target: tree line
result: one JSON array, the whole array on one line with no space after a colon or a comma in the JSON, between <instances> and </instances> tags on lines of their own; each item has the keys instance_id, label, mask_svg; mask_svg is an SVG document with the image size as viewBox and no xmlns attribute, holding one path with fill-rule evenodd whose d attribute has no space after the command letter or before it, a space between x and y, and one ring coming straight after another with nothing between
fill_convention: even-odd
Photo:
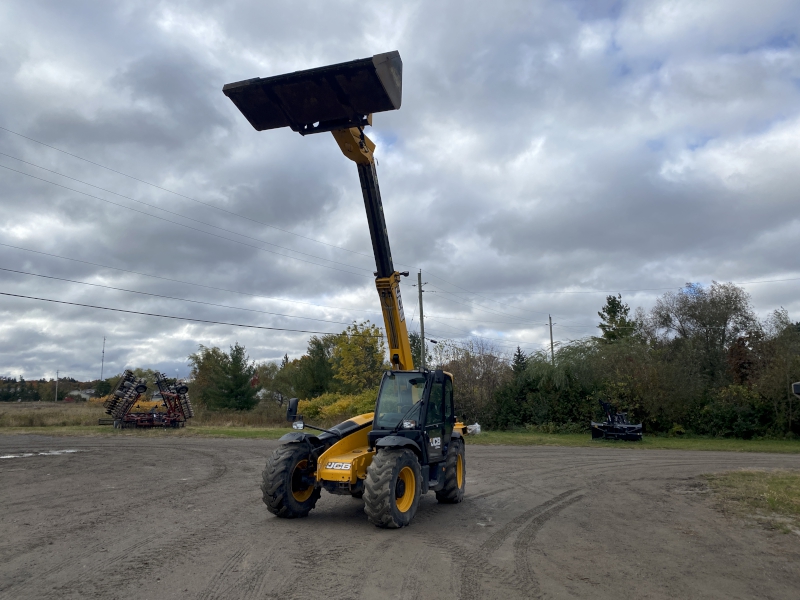
<instances>
[{"instance_id":1,"label":"tree line","mask_svg":"<svg viewBox=\"0 0 800 600\"><path fill-rule=\"evenodd\" d=\"M619 295L609 295L599 311L598 335L559 344L553 356L546 350L507 354L481 338L464 341L444 340L425 350L429 365L450 371L456 381L458 416L496 429L523 428L553 432L588 431L590 421L601 419L600 399L629 414L631 420L644 423L646 432L678 435L684 433L740 437L800 435L800 409L789 384L800 379L800 323L792 322L784 309L778 309L762 322L756 317L748 293L734 284L713 283L709 286L691 284L660 296L651 310L631 309ZM203 346L190 356L192 399L209 409L250 410L260 402L282 406L290 396L309 401L305 408L308 414L332 418L347 411L367 411L372 407L383 371L389 368L382 330L368 321L350 325L341 333L310 337L305 354L298 358L258 364L248 358L245 348L237 343L228 352ZM414 363L418 365L423 341L414 333L410 334Z\"/></svg>"},{"instance_id":2,"label":"tree line","mask_svg":"<svg viewBox=\"0 0 800 600\"><path fill-rule=\"evenodd\" d=\"M81 389L85 386L72 377L59 378L57 390L58 398L56 398L56 383L54 379L25 380L21 375L19 378L3 376L0 380L0 402L14 402L63 401L70 392Z\"/></svg>"},{"instance_id":3,"label":"tree line","mask_svg":"<svg viewBox=\"0 0 800 600\"><path fill-rule=\"evenodd\" d=\"M799 400L792 395L790 383L800 380L800 323L791 321L785 309L776 310L764 321L757 320L748 294L736 285L715 283L708 287L691 283L679 291L663 294L648 313L639 308L633 313L619 295L606 297L606 305L598 312L600 335L560 345L553 360L544 350L525 356L519 349L510 362L510 371L489 402L476 404L476 409L490 426L501 428L523 426L548 430L585 430L591 418L600 418L599 399L629 413L629 418L644 423L646 431L677 434L690 433L747 438L759 436L791 436L800 434Z\"/></svg>"},{"instance_id":4,"label":"tree line","mask_svg":"<svg viewBox=\"0 0 800 600\"><path fill-rule=\"evenodd\" d=\"M202 405L213 410L225 409L250 410L261 400L278 403L281 407L288 398L314 399L327 394L356 395L377 388L384 370L389 368L385 361L386 347L382 331L368 321L350 324L342 333L310 337L305 355L291 360L285 355L280 363L270 362L256 363L248 358L244 347L236 343L227 353L216 347L209 348L201 345L196 353L189 356L192 373L191 396Z\"/></svg>"}]
</instances>

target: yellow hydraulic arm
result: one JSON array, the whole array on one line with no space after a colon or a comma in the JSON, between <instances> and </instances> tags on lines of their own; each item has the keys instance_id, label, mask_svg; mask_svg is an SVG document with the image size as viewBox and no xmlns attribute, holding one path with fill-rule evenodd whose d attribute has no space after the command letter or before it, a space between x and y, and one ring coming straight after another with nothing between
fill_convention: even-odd
<instances>
[{"instance_id":1,"label":"yellow hydraulic arm","mask_svg":"<svg viewBox=\"0 0 800 600\"><path fill-rule=\"evenodd\" d=\"M400 273L394 269L378 183L374 154L375 145L363 132L361 126L335 130L331 132L344 155L357 164L376 263L376 286L380 299L389 349L389 355L394 369L410 370L414 368L400 290L400 275L408 276L408 272Z\"/></svg>"},{"instance_id":2,"label":"yellow hydraulic arm","mask_svg":"<svg viewBox=\"0 0 800 600\"><path fill-rule=\"evenodd\" d=\"M223 93L231 99L257 131L288 127L304 136L331 131L345 156L357 163L376 263L376 285L380 298L392 366L398 370L414 370L399 285L400 276L409 272L399 273L394 269L382 206L373 153L376 145L362 132L364 127L372 124L372 113L399 109L402 101L402 61L397 50L347 62L265 78L255 78L227 84L223 88Z\"/></svg>"}]
</instances>

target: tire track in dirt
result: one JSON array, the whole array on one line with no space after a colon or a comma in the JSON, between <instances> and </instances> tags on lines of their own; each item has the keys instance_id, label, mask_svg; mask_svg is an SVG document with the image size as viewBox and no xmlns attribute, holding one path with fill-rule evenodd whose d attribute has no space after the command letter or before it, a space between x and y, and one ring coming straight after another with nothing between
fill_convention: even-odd
<instances>
[{"instance_id":1,"label":"tire track in dirt","mask_svg":"<svg viewBox=\"0 0 800 600\"><path fill-rule=\"evenodd\" d=\"M541 598L541 592L538 580L529 560L528 551L539 531L546 522L557 515L566 508L582 500L584 496L580 495L568 499L535 517L518 536L514 543L515 573L522 584L527 588L534 598Z\"/></svg>"},{"instance_id":2,"label":"tire track in dirt","mask_svg":"<svg viewBox=\"0 0 800 600\"><path fill-rule=\"evenodd\" d=\"M424 543L437 551L444 551L450 555L454 570L456 575L455 579L459 582L458 595L461 600L479 600L483 598L481 576L488 576L495 583L507 589L503 597L509 597L517 592L513 574L489 562L486 554L473 548L466 547L451 540L437 540L425 539Z\"/></svg>"},{"instance_id":3,"label":"tire track in dirt","mask_svg":"<svg viewBox=\"0 0 800 600\"><path fill-rule=\"evenodd\" d=\"M303 574L301 581L293 578L285 582L269 595L279 600L307 600L308 598L321 597L332 600L348 600L359 595L353 588L353 570L343 568L342 555L352 552L351 539L346 535L329 536L322 538L305 532L300 536L293 536L297 547L292 558L293 567L290 572Z\"/></svg>"},{"instance_id":4,"label":"tire track in dirt","mask_svg":"<svg viewBox=\"0 0 800 600\"><path fill-rule=\"evenodd\" d=\"M426 562L426 558L424 553L418 553L412 561L409 567L400 587L400 597L404 600L416 600L420 597L421 579L420 574L424 569Z\"/></svg>"},{"instance_id":5,"label":"tire track in dirt","mask_svg":"<svg viewBox=\"0 0 800 600\"><path fill-rule=\"evenodd\" d=\"M172 485L163 486L166 492L145 498L129 495L126 500L115 504L115 513L104 515L110 517L125 518L126 513L143 502L154 503L180 498L204 488L220 479L227 473L228 467L212 452L191 450L196 453L211 458L211 472L209 476L180 487ZM48 544L52 541L80 531L85 531L87 527L86 523L78 522L67 526L48 530L48 532L29 537L26 544L13 549L9 548L0 548L0 560L7 562L31 552ZM67 559L57 564L54 568L60 568L76 558L80 558L94 552L94 548L89 548L72 555ZM73 512L69 515L74 519L97 513L88 509L81 512Z\"/></svg>"},{"instance_id":6,"label":"tire track in dirt","mask_svg":"<svg viewBox=\"0 0 800 600\"><path fill-rule=\"evenodd\" d=\"M240 565L244 556L247 552L247 548L238 548L223 564L221 568L212 576L211 580L204 590L197 596L197 600L210 600L218 598L227 598L230 597L221 593L226 586L224 580L233 569Z\"/></svg>"},{"instance_id":7,"label":"tire track in dirt","mask_svg":"<svg viewBox=\"0 0 800 600\"><path fill-rule=\"evenodd\" d=\"M469 496L465 493L464 497L463 502L480 500L515 489L512 485L507 487L501 488L473 496Z\"/></svg>"},{"instance_id":8,"label":"tire track in dirt","mask_svg":"<svg viewBox=\"0 0 800 600\"><path fill-rule=\"evenodd\" d=\"M507 523L478 548L462 546L451 539L444 540L425 538L422 542L438 550L445 550L450 556L457 573L457 579L460 583L459 596L460 600L481 600L484 596L484 584L487 578L495 588L505 589L502 597L525 597L530 591L530 580L523 577L518 573L493 564L489 560L490 556L512 535L533 518L539 522L539 528L551 517L576 500L570 499L579 489L571 489L524 512Z\"/></svg>"},{"instance_id":9,"label":"tire track in dirt","mask_svg":"<svg viewBox=\"0 0 800 600\"><path fill-rule=\"evenodd\" d=\"M107 554L104 547L108 542L90 543L81 550L65 554L63 558L45 570L32 572L27 579L19 583L11 583L0 590L0 598L13 598L42 583L42 579L62 571L74 572L76 563L95 555L106 556L100 560L92 562L92 571L99 571L107 569L116 563L129 558L142 548L163 540L163 531L146 537ZM125 512L145 501L150 502L161 501L171 498L179 498L191 493L221 478L227 471L227 466L209 452L198 452L212 458L212 471L209 476L191 485L147 499L133 498L127 502L126 510L118 510L117 514L124 518ZM4 563L48 544L49 540L87 529L85 523L77 523L71 526L43 534L8 558L4 558ZM59 595L76 581L81 579L82 574L69 579L58 588L44 593L43 598L50 597L57 590ZM14 596L1 595L13 587Z\"/></svg>"},{"instance_id":10,"label":"tire track in dirt","mask_svg":"<svg viewBox=\"0 0 800 600\"><path fill-rule=\"evenodd\" d=\"M74 573L78 571L75 564L97 552L94 548L71 555L65 560L58 563L49 569L35 573L26 581L13 587L13 595L8 598L16 598L26 593L34 587L43 583L43 579L66 569ZM122 550L103 560L92 562L92 571L99 571L114 564L120 556L135 551L160 539L161 535L153 535L128 545ZM60 598L71 588L71 584L82 579L84 575L80 573L63 583L46 591L37 592L36 598L49 598L53 597Z\"/></svg>"},{"instance_id":11,"label":"tire track in dirt","mask_svg":"<svg viewBox=\"0 0 800 600\"><path fill-rule=\"evenodd\" d=\"M578 491L577 488L565 492L541 504L526 511L514 518L506 524L481 545L481 548L485 553L490 554L499 548L506 539L523 524L529 519L540 512L545 510L558 503Z\"/></svg>"},{"instance_id":12,"label":"tire track in dirt","mask_svg":"<svg viewBox=\"0 0 800 600\"><path fill-rule=\"evenodd\" d=\"M195 551L198 547L202 547L207 539L219 539L219 531L228 531L230 524L241 523L241 515L251 507L244 503L230 509L223 518L209 517L201 527L194 523L191 531L181 532L165 541L163 534L158 537L158 546L157 553L174 566L191 551ZM115 562L115 570L112 574L105 576L98 588L103 597L109 596L123 586L138 580L141 573L146 571L152 559L153 551L134 552ZM212 577L212 583L219 578L219 572ZM239 548L237 552L243 549Z\"/></svg>"}]
</instances>

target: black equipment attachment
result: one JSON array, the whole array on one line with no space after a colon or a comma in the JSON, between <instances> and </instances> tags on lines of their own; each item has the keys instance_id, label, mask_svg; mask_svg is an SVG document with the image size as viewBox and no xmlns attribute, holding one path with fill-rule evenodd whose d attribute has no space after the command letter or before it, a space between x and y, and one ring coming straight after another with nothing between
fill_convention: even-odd
<instances>
[{"instance_id":1,"label":"black equipment attachment","mask_svg":"<svg viewBox=\"0 0 800 600\"><path fill-rule=\"evenodd\" d=\"M641 441L643 433L643 423L635 424L629 423L626 412L617 412L610 403L598 400L606 416L606 421L602 423L591 422L591 427L592 439L609 439L633 441Z\"/></svg>"},{"instance_id":2,"label":"black equipment attachment","mask_svg":"<svg viewBox=\"0 0 800 600\"><path fill-rule=\"evenodd\" d=\"M402 95L402 62L398 51L393 51L368 58L266 78L256 78L224 85L223 93L230 98L257 131L288 127L302 135L371 125L371 113L400 109Z\"/></svg>"}]
</instances>

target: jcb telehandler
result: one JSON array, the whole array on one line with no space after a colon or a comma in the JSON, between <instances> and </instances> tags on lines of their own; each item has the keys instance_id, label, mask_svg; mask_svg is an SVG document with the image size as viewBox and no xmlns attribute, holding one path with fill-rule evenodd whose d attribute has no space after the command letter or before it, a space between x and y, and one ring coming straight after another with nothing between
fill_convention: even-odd
<instances>
[{"instance_id":1,"label":"jcb telehandler","mask_svg":"<svg viewBox=\"0 0 800 600\"><path fill-rule=\"evenodd\" d=\"M376 263L376 284L383 313L392 369L384 373L374 412L357 416L327 430L305 424L297 412L298 399L290 400L287 415L296 431L281 437L283 444L270 456L263 474L263 499L271 513L284 518L306 517L314 507L323 489L333 493L363 497L369 521L380 527L397 528L410 524L417 510L421 494L434 490L439 503L459 503L464 497L466 467L463 424L457 422L454 406L452 377L443 370L414 369L399 285L402 274L394 269L380 195L374 157L375 144L364 134L364 127L372 124L372 113L400 109L402 93L402 61L397 51L354 61L262 79L258 78L224 85L223 90L257 131L287 126L303 135L330 131L345 156L357 164ZM322 432L319 436L301 431L306 427Z\"/></svg>"}]
</instances>

